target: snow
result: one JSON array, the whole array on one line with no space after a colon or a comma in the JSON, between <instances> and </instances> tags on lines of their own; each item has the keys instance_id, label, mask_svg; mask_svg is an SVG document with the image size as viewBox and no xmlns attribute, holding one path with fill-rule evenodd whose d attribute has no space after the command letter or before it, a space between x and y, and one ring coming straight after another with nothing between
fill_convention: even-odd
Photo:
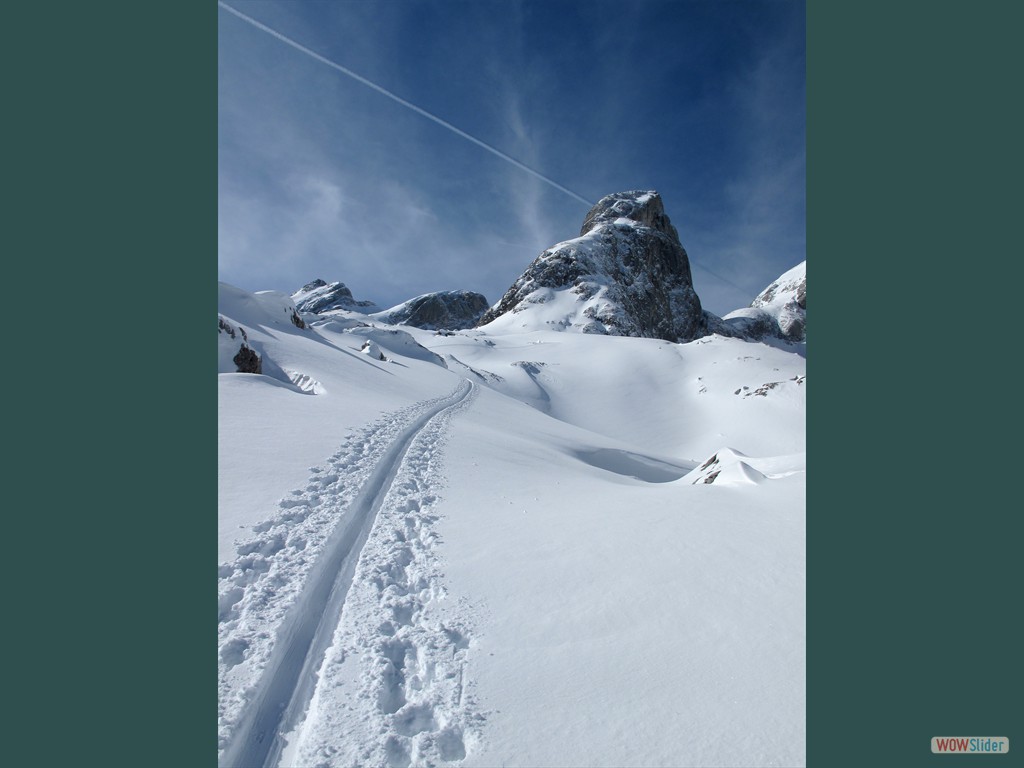
<instances>
[{"instance_id":1,"label":"snow","mask_svg":"<svg viewBox=\"0 0 1024 768\"><path fill-rule=\"evenodd\" d=\"M803 311L798 305L798 294L800 286L806 282L806 262L804 261L784 273L756 297L751 306L765 312L778 320L785 330L790 323L802 317Z\"/></svg>"},{"instance_id":2,"label":"snow","mask_svg":"<svg viewBox=\"0 0 1024 768\"><path fill-rule=\"evenodd\" d=\"M750 307L744 307L732 311L722 316L724 320L727 320L737 318L756 320L764 316L767 313L762 309Z\"/></svg>"},{"instance_id":3,"label":"snow","mask_svg":"<svg viewBox=\"0 0 1024 768\"><path fill-rule=\"evenodd\" d=\"M791 300L798 284L806 279L806 261L803 261L784 273L778 278L755 300L754 305L761 307L770 307L783 304Z\"/></svg>"},{"instance_id":4,"label":"snow","mask_svg":"<svg viewBox=\"0 0 1024 768\"><path fill-rule=\"evenodd\" d=\"M222 765L799 765L804 763L805 359L789 349L716 336L681 345L658 340L557 332L557 324L580 309L555 294L540 315L509 313L482 329L439 335L336 311L300 330L290 321L291 298L221 287L220 317L264 357L264 375L234 373L228 363L243 339L220 332L219 748ZM360 352L367 341L386 358Z\"/></svg>"}]
</instances>

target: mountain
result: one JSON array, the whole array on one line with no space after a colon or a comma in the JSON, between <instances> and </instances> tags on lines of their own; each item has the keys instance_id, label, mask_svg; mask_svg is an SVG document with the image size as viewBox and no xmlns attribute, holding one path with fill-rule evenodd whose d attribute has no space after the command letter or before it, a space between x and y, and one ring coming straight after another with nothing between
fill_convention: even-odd
<instances>
[{"instance_id":1,"label":"mountain","mask_svg":"<svg viewBox=\"0 0 1024 768\"><path fill-rule=\"evenodd\" d=\"M333 282L329 284L318 278L305 285L291 296L298 312L309 314L323 314L339 310L364 314L382 322L394 325L408 325L431 330L454 330L473 327L489 305L486 298L478 293L467 291L442 291L422 295L380 312L375 302L355 300L350 289L343 282Z\"/></svg>"},{"instance_id":2,"label":"mountain","mask_svg":"<svg viewBox=\"0 0 1024 768\"><path fill-rule=\"evenodd\" d=\"M662 199L656 191L629 191L603 197L586 215L579 237L552 246L535 259L495 306L486 312L477 325L486 326L497 322L503 328L544 328L610 335L656 338L676 342L689 341L706 334L706 323L698 296L694 291L688 258L677 233L664 210Z\"/></svg>"},{"instance_id":3,"label":"mountain","mask_svg":"<svg viewBox=\"0 0 1024 768\"><path fill-rule=\"evenodd\" d=\"M581 237L545 251L499 315L483 325L440 334L408 322L469 317L482 302L465 293L431 294L378 313L342 311L346 293L317 280L293 296L220 285L218 311L218 765L241 766L745 765L805 764L805 613L806 343L779 342L779 333L794 335L807 293L801 265L779 277L745 310L719 318L700 310L678 238L650 192L608 197L589 214ZM657 302L662 280L664 324L636 304L643 295ZM298 316L297 305L311 299L336 308ZM641 334L698 334L683 343Z\"/></svg>"},{"instance_id":4,"label":"mountain","mask_svg":"<svg viewBox=\"0 0 1024 768\"><path fill-rule=\"evenodd\" d=\"M333 282L329 284L318 278L305 285L291 296L299 313L318 314L337 309L366 313L378 310L377 305L370 301L359 301L355 300L351 291L343 282Z\"/></svg>"},{"instance_id":5,"label":"mountain","mask_svg":"<svg viewBox=\"0 0 1024 768\"><path fill-rule=\"evenodd\" d=\"M377 319L392 324L410 325L420 328L434 330L456 330L474 327L489 306L487 299L481 294L468 291L442 291L419 296L375 315Z\"/></svg>"}]
</instances>

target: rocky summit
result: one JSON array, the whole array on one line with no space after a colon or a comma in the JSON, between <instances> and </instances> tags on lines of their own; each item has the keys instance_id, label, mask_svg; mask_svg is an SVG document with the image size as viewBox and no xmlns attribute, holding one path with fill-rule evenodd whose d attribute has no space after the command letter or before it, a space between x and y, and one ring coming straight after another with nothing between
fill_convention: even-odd
<instances>
[{"instance_id":1,"label":"rocky summit","mask_svg":"<svg viewBox=\"0 0 1024 768\"><path fill-rule=\"evenodd\" d=\"M510 324L601 334L656 338L685 343L706 334L706 322L699 299L693 288L688 257L656 191L628 191L603 197L586 215L579 237L552 246L535 259L495 306L486 312L477 325L485 325L501 319Z\"/></svg>"}]
</instances>

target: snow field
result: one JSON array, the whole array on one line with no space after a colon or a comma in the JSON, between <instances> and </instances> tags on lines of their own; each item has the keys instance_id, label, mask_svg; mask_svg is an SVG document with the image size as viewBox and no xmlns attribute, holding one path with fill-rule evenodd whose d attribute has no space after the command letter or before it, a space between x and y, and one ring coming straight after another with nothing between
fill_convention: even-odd
<instances>
[{"instance_id":1,"label":"snow field","mask_svg":"<svg viewBox=\"0 0 1024 768\"><path fill-rule=\"evenodd\" d=\"M797 474L758 486L756 499L747 490L676 482L645 482L583 463L575 456L589 436L571 426L546 435L552 425L533 410L483 390L477 407L454 425L448 449L449 485L460 490L458 506L441 521L451 598L479 603L482 617L466 673L474 681L485 735L462 764L467 766L652 765L803 765L804 671L804 526L803 477Z\"/></svg>"},{"instance_id":2,"label":"snow field","mask_svg":"<svg viewBox=\"0 0 1024 768\"><path fill-rule=\"evenodd\" d=\"M806 375L806 364L797 345L777 347L715 336L682 345L656 340L544 331L500 334L488 332L477 330L436 338L410 328L419 341L440 355L454 356L463 366L450 365L451 370L474 370L478 381L565 422L641 447L647 451L699 462L724 445L734 446L750 454L764 456L804 451L806 387L791 380ZM767 384L776 384L765 396L744 397Z\"/></svg>"},{"instance_id":3,"label":"snow field","mask_svg":"<svg viewBox=\"0 0 1024 768\"><path fill-rule=\"evenodd\" d=\"M342 311L299 330L289 321L287 297L260 294L260 300L223 285L220 312L271 363L262 375L220 373L219 729L221 765L351 766L801 765L804 757L804 450L805 364L802 345L752 343L712 336L689 344L492 326L443 336L412 328L369 327ZM222 361L238 340L222 335ZM359 352L368 340L387 360Z\"/></svg>"}]
</instances>

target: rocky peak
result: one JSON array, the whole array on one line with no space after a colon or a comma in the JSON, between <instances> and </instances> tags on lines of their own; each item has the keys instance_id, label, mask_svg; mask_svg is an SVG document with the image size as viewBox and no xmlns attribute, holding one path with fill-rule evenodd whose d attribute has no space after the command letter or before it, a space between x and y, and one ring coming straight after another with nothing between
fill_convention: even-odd
<instances>
[{"instance_id":1,"label":"rocky peak","mask_svg":"<svg viewBox=\"0 0 1024 768\"><path fill-rule=\"evenodd\" d=\"M328 285L325 281L319 278L317 278L303 286L297 293L306 293L312 291L317 288L322 287Z\"/></svg>"},{"instance_id":2,"label":"rocky peak","mask_svg":"<svg viewBox=\"0 0 1024 768\"><path fill-rule=\"evenodd\" d=\"M305 285L298 291L291 296L298 312L317 314L336 309L361 312L374 311L377 307L373 302L355 300L350 289L343 282L336 282L328 283L318 278Z\"/></svg>"},{"instance_id":3,"label":"rocky peak","mask_svg":"<svg viewBox=\"0 0 1024 768\"><path fill-rule=\"evenodd\" d=\"M477 325L485 325L509 313L529 313L533 325L581 332L658 338L674 341L689 341L705 334L706 326L700 303L694 291L688 257L664 209L660 195L654 191L629 191L603 197L587 214L579 237L553 246L539 255L496 305L486 312Z\"/></svg>"},{"instance_id":4,"label":"rocky peak","mask_svg":"<svg viewBox=\"0 0 1024 768\"><path fill-rule=\"evenodd\" d=\"M605 195L587 214L580 232L582 237L596 226L613 223L618 219L623 218L656 230L678 242L680 237L665 212L660 194L655 191L634 191Z\"/></svg>"}]
</instances>

